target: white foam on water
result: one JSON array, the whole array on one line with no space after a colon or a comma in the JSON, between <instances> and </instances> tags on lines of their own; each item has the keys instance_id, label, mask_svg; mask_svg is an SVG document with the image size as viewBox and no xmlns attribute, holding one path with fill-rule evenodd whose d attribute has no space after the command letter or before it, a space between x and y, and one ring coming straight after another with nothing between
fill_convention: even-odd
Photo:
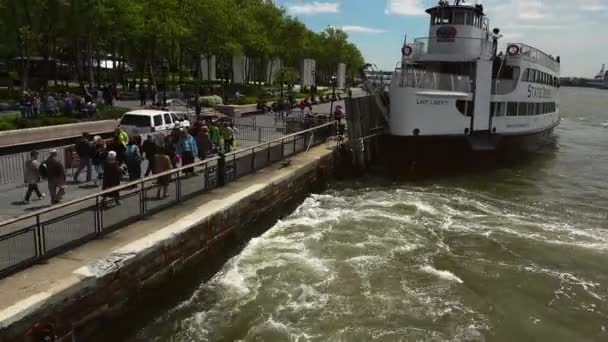
<instances>
[{"instance_id":1,"label":"white foam on water","mask_svg":"<svg viewBox=\"0 0 608 342\"><path fill-rule=\"evenodd\" d=\"M448 271L442 270L438 270L431 266L427 265L422 267L421 268L422 271L436 276L442 279L452 281L459 283L464 283L464 281L454 274Z\"/></svg>"}]
</instances>

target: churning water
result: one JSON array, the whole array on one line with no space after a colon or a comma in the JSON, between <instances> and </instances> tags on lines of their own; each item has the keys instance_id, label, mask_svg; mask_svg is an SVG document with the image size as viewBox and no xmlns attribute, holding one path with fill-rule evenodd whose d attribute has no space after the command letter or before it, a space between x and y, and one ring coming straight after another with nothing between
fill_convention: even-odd
<instances>
[{"instance_id":1,"label":"churning water","mask_svg":"<svg viewBox=\"0 0 608 342\"><path fill-rule=\"evenodd\" d=\"M214 276L186 295L187 299L160 313L127 339L133 341L550 341L608 341L608 159L608 91L562 88L562 109L564 121L556 133L557 142L526 162L476 173L411 183L394 183L381 179L368 179L334 184L326 192L309 196L295 211L258 238L252 240Z\"/></svg>"}]
</instances>

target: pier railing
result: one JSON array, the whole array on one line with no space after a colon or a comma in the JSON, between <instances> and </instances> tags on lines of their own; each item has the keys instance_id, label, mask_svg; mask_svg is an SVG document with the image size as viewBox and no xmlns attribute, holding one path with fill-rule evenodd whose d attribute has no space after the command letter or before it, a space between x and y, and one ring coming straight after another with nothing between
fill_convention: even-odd
<instances>
[{"instance_id":1,"label":"pier railing","mask_svg":"<svg viewBox=\"0 0 608 342\"><path fill-rule=\"evenodd\" d=\"M193 196L204 193L294 155L325 142L336 133L336 122L330 122L322 125L228 154L198 162L110 189L69 202L44 209L0 223L0 277L4 276L70 249L185 200ZM162 191L165 184L168 192ZM120 205L114 200L119 199Z\"/></svg>"}]
</instances>

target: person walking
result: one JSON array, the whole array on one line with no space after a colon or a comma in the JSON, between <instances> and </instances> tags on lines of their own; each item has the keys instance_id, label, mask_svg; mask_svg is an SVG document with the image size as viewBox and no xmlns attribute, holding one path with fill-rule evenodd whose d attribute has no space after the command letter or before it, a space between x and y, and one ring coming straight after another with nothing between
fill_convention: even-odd
<instances>
[{"instance_id":1,"label":"person walking","mask_svg":"<svg viewBox=\"0 0 608 342\"><path fill-rule=\"evenodd\" d=\"M92 155L91 160L92 158L92 164L95 169L97 176L93 183L97 186L99 181L103 180L103 163L106 158L107 154L107 149L106 145L101 136L95 136L93 139Z\"/></svg>"},{"instance_id":2,"label":"person walking","mask_svg":"<svg viewBox=\"0 0 608 342\"><path fill-rule=\"evenodd\" d=\"M78 183L79 182L78 178L80 174L86 166L86 182L89 183L92 179L92 146L89 141L89 137L90 137L88 133L83 133L81 137L75 147L76 148L76 152L79 158L79 166L76 172L73 177L74 183Z\"/></svg>"},{"instance_id":3,"label":"person walking","mask_svg":"<svg viewBox=\"0 0 608 342\"><path fill-rule=\"evenodd\" d=\"M122 176L122 169L119 162L117 158L117 153L114 151L109 151L103 165L104 175L102 185L102 190L107 190L119 186ZM104 198L104 206L105 204L105 199L108 197L114 198L116 205L120 205L120 196L119 191L114 191L103 196Z\"/></svg>"},{"instance_id":4,"label":"person walking","mask_svg":"<svg viewBox=\"0 0 608 342\"><path fill-rule=\"evenodd\" d=\"M32 114L33 118L38 118L40 115L40 109L41 103L39 95L36 93L34 93L32 97L32 102L31 100L32 108Z\"/></svg>"},{"instance_id":5,"label":"person walking","mask_svg":"<svg viewBox=\"0 0 608 342\"><path fill-rule=\"evenodd\" d=\"M224 124L221 130L221 134L224 138L224 149L225 153L229 153L232 151L232 147L234 140L234 136L233 132L231 128L228 124Z\"/></svg>"},{"instance_id":6,"label":"person walking","mask_svg":"<svg viewBox=\"0 0 608 342\"><path fill-rule=\"evenodd\" d=\"M145 87L142 82L139 86L138 93L140 101L140 106L144 107L146 104L146 91Z\"/></svg>"},{"instance_id":7,"label":"person walking","mask_svg":"<svg viewBox=\"0 0 608 342\"><path fill-rule=\"evenodd\" d=\"M142 157L138 144L137 146L137 141L135 137L131 137L128 145L126 151L126 164L128 169L129 177L129 182L135 181L141 178L141 165Z\"/></svg>"},{"instance_id":8,"label":"person walking","mask_svg":"<svg viewBox=\"0 0 608 342\"><path fill-rule=\"evenodd\" d=\"M51 204L55 204L59 203L65 194L65 190L66 176L65 169L61 162L57 158L57 151L54 149L50 151L50 154L44 163L46 168L48 182L48 186L51 199Z\"/></svg>"},{"instance_id":9,"label":"person walking","mask_svg":"<svg viewBox=\"0 0 608 342\"><path fill-rule=\"evenodd\" d=\"M341 119L342 121L343 115L342 107L341 105L337 105L335 109L333 115L334 113L334 120L337 121L338 124L341 124Z\"/></svg>"},{"instance_id":10,"label":"person walking","mask_svg":"<svg viewBox=\"0 0 608 342\"><path fill-rule=\"evenodd\" d=\"M119 162L125 162L126 147L129 141L129 137L127 133L121 128L117 127L114 134L113 139L113 149L117 154L117 158Z\"/></svg>"},{"instance_id":11,"label":"person walking","mask_svg":"<svg viewBox=\"0 0 608 342\"><path fill-rule=\"evenodd\" d=\"M210 137L217 152L220 152L220 131L218 126L216 122L212 122L209 128L210 132Z\"/></svg>"},{"instance_id":12,"label":"person walking","mask_svg":"<svg viewBox=\"0 0 608 342\"><path fill-rule=\"evenodd\" d=\"M24 204L29 204L31 195L35 191L39 199L43 199L46 195L39 190L38 185L41 179L40 168L40 163L38 162L38 158L39 154L38 151L32 151L30 154L30 158L25 162L24 171L25 169L24 181L27 186L27 190L24 201Z\"/></svg>"},{"instance_id":13,"label":"person walking","mask_svg":"<svg viewBox=\"0 0 608 342\"><path fill-rule=\"evenodd\" d=\"M153 170L154 166L154 162L157 145L154 141L154 138L152 134L148 135L146 140L143 142L142 147L142 151L148 163L146 172L145 173L144 177L147 177Z\"/></svg>"},{"instance_id":14,"label":"person walking","mask_svg":"<svg viewBox=\"0 0 608 342\"><path fill-rule=\"evenodd\" d=\"M202 126L200 131L196 138L199 159L204 160L211 154L211 150L213 146L213 143L209 135L209 128L206 126Z\"/></svg>"},{"instance_id":15,"label":"person walking","mask_svg":"<svg viewBox=\"0 0 608 342\"><path fill-rule=\"evenodd\" d=\"M154 165L153 174L160 174L173 169L172 161L167 151L160 148L156 148L155 154L153 158L154 160ZM165 175L158 178L158 183L157 198L161 200L161 189L163 193L162 199L168 197L168 187L170 183L171 179L171 175Z\"/></svg>"},{"instance_id":16,"label":"person walking","mask_svg":"<svg viewBox=\"0 0 608 342\"><path fill-rule=\"evenodd\" d=\"M182 131L180 139L177 145L177 151L182 161L182 167L192 164L198 154L197 145L193 137L186 131ZM190 174L193 172L193 168L189 168L184 170L184 174Z\"/></svg>"}]
</instances>

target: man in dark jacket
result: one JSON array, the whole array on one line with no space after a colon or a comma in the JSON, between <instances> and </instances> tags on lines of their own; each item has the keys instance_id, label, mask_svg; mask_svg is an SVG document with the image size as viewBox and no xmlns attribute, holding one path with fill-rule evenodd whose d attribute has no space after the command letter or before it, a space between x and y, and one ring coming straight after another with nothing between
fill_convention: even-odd
<instances>
[{"instance_id":1,"label":"man in dark jacket","mask_svg":"<svg viewBox=\"0 0 608 342\"><path fill-rule=\"evenodd\" d=\"M86 166L87 172L86 182L90 182L92 179L92 147L89 141L89 134L84 132L81 138L75 146L77 154L79 158L79 166L73 178L75 183L78 183L78 176Z\"/></svg>"},{"instance_id":2,"label":"man in dark jacket","mask_svg":"<svg viewBox=\"0 0 608 342\"><path fill-rule=\"evenodd\" d=\"M49 156L45 162L47 173L49 191L51 199L51 204L56 204L60 202L62 198L65 194L65 184L66 178L65 169L61 162L57 160L57 150L51 150Z\"/></svg>"}]
</instances>

